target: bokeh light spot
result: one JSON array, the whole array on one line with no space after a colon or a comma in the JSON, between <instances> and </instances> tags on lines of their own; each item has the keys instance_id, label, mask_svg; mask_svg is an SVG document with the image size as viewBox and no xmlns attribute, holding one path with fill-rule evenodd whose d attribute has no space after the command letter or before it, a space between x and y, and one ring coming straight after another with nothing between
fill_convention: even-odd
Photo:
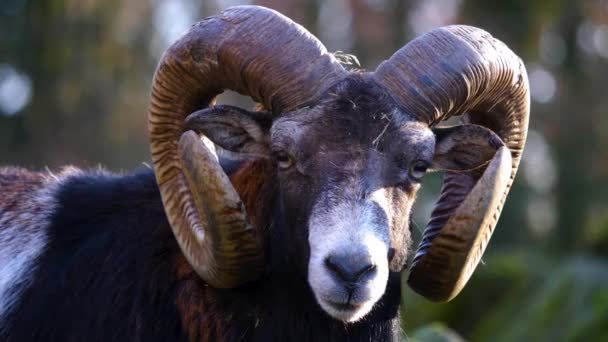
<instances>
[{"instance_id":1,"label":"bokeh light spot","mask_svg":"<svg viewBox=\"0 0 608 342\"><path fill-rule=\"evenodd\" d=\"M530 91L532 99L537 102L542 103L548 103L554 98L557 88L556 80L552 74L547 70L541 67L537 66L532 66L528 69L531 70L529 75L530 87Z\"/></svg>"},{"instance_id":2,"label":"bokeh light spot","mask_svg":"<svg viewBox=\"0 0 608 342\"><path fill-rule=\"evenodd\" d=\"M10 65L0 65L0 114L7 116L11 116L19 113L30 101L32 93L32 82L28 76L18 71Z\"/></svg>"},{"instance_id":3,"label":"bokeh light spot","mask_svg":"<svg viewBox=\"0 0 608 342\"><path fill-rule=\"evenodd\" d=\"M197 19L199 15L200 3L196 1L188 0L164 0L159 2L154 11L154 25L161 39L161 46L159 47L162 51L181 36Z\"/></svg>"},{"instance_id":4,"label":"bokeh light spot","mask_svg":"<svg viewBox=\"0 0 608 342\"><path fill-rule=\"evenodd\" d=\"M423 1L418 1L409 13L408 18L411 28L416 35L420 35L433 29L442 26L453 23L459 12L463 0L425 0Z\"/></svg>"},{"instance_id":5,"label":"bokeh light spot","mask_svg":"<svg viewBox=\"0 0 608 342\"><path fill-rule=\"evenodd\" d=\"M353 44L352 29L352 15L350 7L346 0L338 0L332 1L322 2L319 17L319 32L320 38L330 51L340 50L345 51L351 50Z\"/></svg>"},{"instance_id":6,"label":"bokeh light spot","mask_svg":"<svg viewBox=\"0 0 608 342\"><path fill-rule=\"evenodd\" d=\"M542 134L535 130L530 129L528 133L525 152L522 161L522 167L525 178L529 186L538 194L547 194L554 188L557 178L557 169L551 152L550 145Z\"/></svg>"}]
</instances>

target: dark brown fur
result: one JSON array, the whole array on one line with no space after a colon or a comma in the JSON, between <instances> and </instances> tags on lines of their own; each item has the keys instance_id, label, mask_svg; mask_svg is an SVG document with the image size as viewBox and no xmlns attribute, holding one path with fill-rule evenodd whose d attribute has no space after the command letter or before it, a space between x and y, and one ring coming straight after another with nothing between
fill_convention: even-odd
<instances>
[{"instance_id":1,"label":"dark brown fur","mask_svg":"<svg viewBox=\"0 0 608 342\"><path fill-rule=\"evenodd\" d=\"M175 258L175 266L178 283L176 306L181 315L183 328L190 341L215 341L226 334L226 317L222 313L221 304L217 302L220 297L216 290L205 284L195 272L183 255L179 254ZM271 180L274 176L274 169L271 161L266 159L258 159L245 162L235 173L230 176L231 181L244 203L248 213L253 213L249 217L253 226L257 229L260 235L265 235L266 222L261 221L267 219L268 209L261 203L268 203L269 199L264 197L272 193L264 189L272 184Z\"/></svg>"},{"instance_id":2,"label":"dark brown fur","mask_svg":"<svg viewBox=\"0 0 608 342\"><path fill-rule=\"evenodd\" d=\"M24 203L24 199L30 196L36 190L42 187L45 182L46 177L43 174L34 172L19 168L0 168L0 192L3 196L0 196L0 210L7 212L14 211L17 206Z\"/></svg>"}]
</instances>

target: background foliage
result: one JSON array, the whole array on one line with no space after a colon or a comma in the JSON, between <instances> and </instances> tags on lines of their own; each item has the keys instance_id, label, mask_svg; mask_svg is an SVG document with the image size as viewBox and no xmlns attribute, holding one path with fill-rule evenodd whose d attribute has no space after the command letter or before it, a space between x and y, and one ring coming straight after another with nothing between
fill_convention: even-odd
<instances>
[{"instance_id":1,"label":"background foliage","mask_svg":"<svg viewBox=\"0 0 608 342\"><path fill-rule=\"evenodd\" d=\"M234 4L255 3L275 8L305 26L325 43L329 51L343 51L357 55L363 67L371 70L410 39L434 27L454 23L480 26L507 43L527 64L533 99L530 133L520 173L484 261L461 296L448 304L432 304L404 288L403 325L411 340L534 340L608 341L608 98L608 0L483 1L479 0L334 0L330 1L284 0L280 1L192 0L1 0L0 5L0 164L16 164L37 169L72 164L85 167L102 165L115 170L130 170L147 161L146 107L153 70L163 50L193 22ZM416 228L418 236L427 219L438 188L438 177L429 176L417 205ZM244 104L243 100L232 95L223 97L226 102Z\"/></svg>"}]
</instances>

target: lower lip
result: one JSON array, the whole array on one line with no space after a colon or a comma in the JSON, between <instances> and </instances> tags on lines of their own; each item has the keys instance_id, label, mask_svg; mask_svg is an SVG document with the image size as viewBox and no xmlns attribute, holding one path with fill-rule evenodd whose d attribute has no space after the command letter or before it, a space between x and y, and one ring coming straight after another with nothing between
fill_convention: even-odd
<instances>
[{"instance_id":1,"label":"lower lip","mask_svg":"<svg viewBox=\"0 0 608 342\"><path fill-rule=\"evenodd\" d=\"M348 303L339 303L328 301L329 304L336 309L342 311L353 311L358 309L362 306L360 305L359 305Z\"/></svg>"}]
</instances>

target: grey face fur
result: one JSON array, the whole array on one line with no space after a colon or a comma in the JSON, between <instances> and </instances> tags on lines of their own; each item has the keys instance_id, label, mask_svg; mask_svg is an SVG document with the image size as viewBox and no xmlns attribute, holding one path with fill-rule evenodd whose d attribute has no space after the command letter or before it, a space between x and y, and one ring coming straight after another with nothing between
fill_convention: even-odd
<instances>
[{"instance_id":1,"label":"grey face fur","mask_svg":"<svg viewBox=\"0 0 608 342\"><path fill-rule=\"evenodd\" d=\"M308 208L301 213L303 217L295 222L295 229L307 231L308 253L308 281L319 304L327 313L339 320L351 322L364 317L385 292L389 271L400 271L404 265L410 240L408 225L410 209L419 186L420 174L412 175L413 168L431 166L435 141L433 133L427 126L409 120L391 105L389 100L380 93L359 90L355 95L356 84L347 84L343 88L337 87L336 95L318 107L306 109L305 115L298 112L289 114L275 121L271 130L272 151L281 158L288 160L279 174L285 205L293 213L299 207Z\"/></svg>"},{"instance_id":2,"label":"grey face fur","mask_svg":"<svg viewBox=\"0 0 608 342\"><path fill-rule=\"evenodd\" d=\"M340 181L328 180L324 190L317 198L308 221L308 238L310 249L308 269L308 280L318 302L324 310L334 317L346 321L355 321L367 314L384 293L387 284L390 258L396 258L397 270L403 265L410 239L408 226L410 209L419 186L417 181L408 175L393 178L394 174L388 170L399 167L391 154L378 149L378 146L361 144L357 148L361 153L358 159L355 155L334 172L348 175L334 177ZM430 130L421 128L407 129L406 125L398 131L408 137L416 136L419 141L416 149L412 149L412 159L425 160L424 152L430 151L431 157L434 139ZM343 264L343 269L351 271L356 276L351 279L332 267L331 260L337 265ZM395 257L395 248L399 250ZM359 271L366 268L370 270Z\"/></svg>"}]
</instances>

